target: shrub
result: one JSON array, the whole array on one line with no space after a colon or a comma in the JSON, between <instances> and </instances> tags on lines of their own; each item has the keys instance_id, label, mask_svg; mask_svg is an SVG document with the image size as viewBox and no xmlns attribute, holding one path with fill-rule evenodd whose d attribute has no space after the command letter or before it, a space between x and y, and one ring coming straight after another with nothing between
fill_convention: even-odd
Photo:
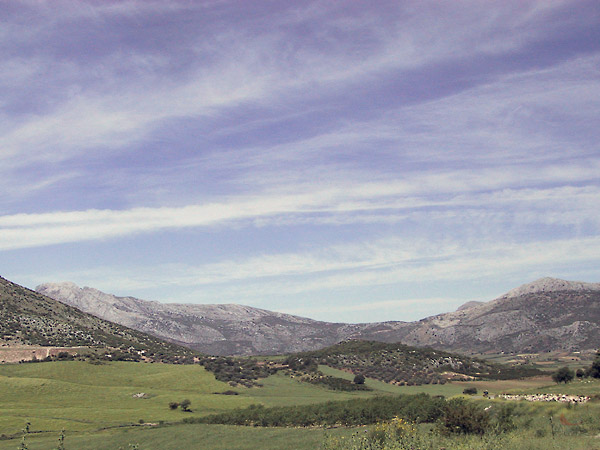
<instances>
[{"instance_id":1,"label":"shrub","mask_svg":"<svg viewBox=\"0 0 600 450\"><path fill-rule=\"evenodd\" d=\"M372 444L369 448L374 444L380 447L384 445L386 441L402 441L405 436L415 433L416 430L414 426L408 422L395 416L390 422L379 422L372 428L368 432L366 440L368 444Z\"/></svg>"},{"instance_id":2,"label":"shrub","mask_svg":"<svg viewBox=\"0 0 600 450\"><path fill-rule=\"evenodd\" d=\"M586 374L588 376L595 378L600 378L600 351L598 352L597 352L596 356L591 366L587 369Z\"/></svg>"},{"instance_id":3,"label":"shrub","mask_svg":"<svg viewBox=\"0 0 600 450\"><path fill-rule=\"evenodd\" d=\"M474 395L478 393L477 388L473 387L468 387L463 390L463 394L470 395Z\"/></svg>"},{"instance_id":4,"label":"shrub","mask_svg":"<svg viewBox=\"0 0 600 450\"><path fill-rule=\"evenodd\" d=\"M513 420L515 408L515 404L501 404L496 408L496 413L494 418L496 431L500 433L508 432L514 430L516 427Z\"/></svg>"},{"instance_id":5,"label":"shrub","mask_svg":"<svg viewBox=\"0 0 600 450\"><path fill-rule=\"evenodd\" d=\"M440 424L440 431L444 434L449 434L453 433L460 434L477 434L482 435L489 429L490 423L490 418L488 413L479 406L473 403L460 398L456 398L448 401L445 406L443 415Z\"/></svg>"},{"instance_id":6,"label":"shrub","mask_svg":"<svg viewBox=\"0 0 600 450\"><path fill-rule=\"evenodd\" d=\"M172 410L174 410L178 408L179 407L179 403L177 402L170 402L169 404L169 408Z\"/></svg>"}]
</instances>

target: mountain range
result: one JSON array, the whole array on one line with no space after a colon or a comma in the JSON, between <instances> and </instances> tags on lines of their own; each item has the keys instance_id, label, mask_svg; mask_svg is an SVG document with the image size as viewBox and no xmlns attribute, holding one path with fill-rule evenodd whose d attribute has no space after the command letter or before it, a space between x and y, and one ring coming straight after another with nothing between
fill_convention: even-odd
<instances>
[{"instance_id":1,"label":"mountain range","mask_svg":"<svg viewBox=\"0 0 600 450\"><path fill-rule=\"evenodd\" d=\"M425 346L459 352L541 352L561 350L593 350L600 347L600 283L573 282L551 278L543 278L514 289L499 298L486 302L468 302L456 311L437 315L413 322L394 321L358 324L331 323L234 304L207 305L193 304L170 304L112 295L89 287L80 287L70 282L42 284L36 288L37 292L99 317L209 354L225 355L277 354L307 351L325 347L347 339L373 340L383 342L398 342L415 346Z\"/></svg>"}]
</instances>

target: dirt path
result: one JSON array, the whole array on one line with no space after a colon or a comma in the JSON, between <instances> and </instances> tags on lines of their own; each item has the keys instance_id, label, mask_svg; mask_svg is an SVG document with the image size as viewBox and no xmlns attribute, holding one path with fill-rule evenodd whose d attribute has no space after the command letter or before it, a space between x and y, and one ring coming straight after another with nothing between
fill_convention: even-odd
<instances>
[{"instance_id":1,"label":"dirt path","mask_svg":"<svg viewBox=\"0 0 600 450\"><path fill-rule=\"evenodd\" d=\"M69 347L70 348L54 347L30 346L25 346L21 345L17 346L12 346L4 345L0 347L0 363L17 363L21 361L29 361L35 359L43 359L49 356L55 356L62 352L66 352L73 354L78 352L79 348Z\"/></svg>"}]
</instances>

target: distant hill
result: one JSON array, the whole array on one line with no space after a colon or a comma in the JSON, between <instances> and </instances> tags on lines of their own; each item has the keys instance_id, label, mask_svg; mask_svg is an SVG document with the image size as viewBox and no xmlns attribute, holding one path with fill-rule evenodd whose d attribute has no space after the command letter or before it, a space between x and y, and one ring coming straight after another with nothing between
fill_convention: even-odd
<instances>
[{"instance_id":1,"label":"distant hill","mask_svg":"<svg viewBox=\"0 0 600 450\"><path fill-rule=\"evenodd\" d=\"M600 283L573 282L551 278L544 278L517 288L490 302L470 302L460 307L457 311L433 316L414 322L396 321L360 324L331 323L239 305L167 304L111 295L88 287L81 288L72 283L46 283L35 288L41 293L95 315L207 353L221 355L279 354L307 351L326 347L348 339L360 339L392 343L399 342L410 345L464 352L540 352L562 350L593 350L600 347Z\"/></svg>"},{"instance_id":2,"label":"distant hill","mask_svg":"<svg viewBox=\"0 0 600 450\"><path fill-rule=\"evenodd\" d=\"M543 373L531 366L511 366L491 363L480 359L472 358L459 354L426 348L370 341L349 340L324 349L290 355L285 362L292 367L323 365L380 380L388 383L413 385L444 383L449 380L492 379L510 379L538 375Z\"/></svg>"},{"instance_id":3,"label":"distant hill","mask_svg":"<svg viewBox=\"0 0 600 450\"><path fill-rule=\"evenodd\" d=\"M18 285L0 277L0 341L10 345L24 345L66 347L88 346L119 349L125 352L142 352L147 356L163 360L170 358L189 357L194 353L189 349L166 342L155 337L102 319Z\"/></svg>"}]
</instances>

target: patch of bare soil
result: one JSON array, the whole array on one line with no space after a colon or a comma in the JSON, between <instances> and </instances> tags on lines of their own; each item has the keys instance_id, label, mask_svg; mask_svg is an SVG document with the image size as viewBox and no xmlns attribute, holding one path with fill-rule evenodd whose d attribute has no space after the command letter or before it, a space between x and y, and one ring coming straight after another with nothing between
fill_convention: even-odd
<instances>
[{"instance_id":1,"label":"patch of bare soil","mask_svg":"<svg viewBox=\"0 0 600 450\"><path fill-rule=\"evenodd\" d=\"M75 354L81 349L72 347L46 347L38 346L16 345L4 344L0 346L0 363L17 363L23 361L30 361L34 359L43 359L49 356L56 356L62 352L67 352L71 354Z\"/></svg>"}]
</instances>

